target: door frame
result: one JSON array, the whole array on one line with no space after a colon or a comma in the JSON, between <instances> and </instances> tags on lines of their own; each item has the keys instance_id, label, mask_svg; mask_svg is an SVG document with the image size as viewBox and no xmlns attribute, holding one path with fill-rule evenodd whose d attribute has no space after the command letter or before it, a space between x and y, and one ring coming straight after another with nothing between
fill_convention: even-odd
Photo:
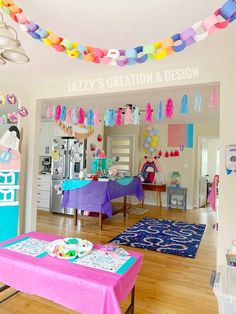
<instances>
[{"instance_id":1,"label":"door frame","mask_svg":"<svg viewBox=\"0 0 236 314\"><path fill-rule=\"evenodd\" d=\"M131 167L131 172L133 172L129 175L133 175L134 173L134 163L135 165L134 158L135 153L134 155L135 141L135 137L134 135L118 134L113 134L115 135L110 134L108 136L107 134L106 141L106 147L107 155L110 150L111 141L110 138L113 137L128 137L132 138L132 150Z\"/></svg>"}]
</instances>

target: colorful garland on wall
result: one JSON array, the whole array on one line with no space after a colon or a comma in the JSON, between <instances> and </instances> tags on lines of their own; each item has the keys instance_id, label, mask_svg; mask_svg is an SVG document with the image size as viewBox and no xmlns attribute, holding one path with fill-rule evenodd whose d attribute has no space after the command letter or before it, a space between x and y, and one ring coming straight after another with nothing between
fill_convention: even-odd
<instances>
[{"instance_id":1,"label":"colorful garland on wall","mask_svg":"<svg viewBox=\"0 0 236 314\"><path fill-rule=\"evenodd\" d=\"M6 96L4 95L0 95L0 108L2 108L7 105L8 106L9 104L9 108L13 105L18 105L18 107L15 111L6 113L0 116L0 125L4 125L9 123L13 123L13 124L18 122L19 116L24 117L28 116L28 111L26 107L22 105L21 106L21 101L17 99L17 97L13 94L7 94Z\"/></svg>"},{"instance_id":2,"label":"colorful garland on wall","mask_svg":"<svg viewBox=\"0 0 236 314\"><path fill-rule=\"evenodd\" d=\"M122 108L113 109L113 108L106 109L103 120L99 118L99 113L97 109L94 110L90 109L87 111L80 107L73 107L60 104L56 105L48 104L46 111L46 118L52 120L65 122L69 125L79 125L83 127L90 126L96 126L101 123L108 127L127 125L139 125L141 120L141 113L145 114L144 120L151 124L154 120L161 121L164 117L170 121L174 116L174 103L171 97L169 97L166 102L164 107L161 100L154 109L149 101L144 110L140 110L138 106L128 105ZM183 95L180 102L179 114L186 115L189 113L190 108L188 95ZM202 98L198 91L194 96L193 109L195 113L200 113L202 109ZM218 103L218 97L216 88L214 86L211 91L208 107L213 108L217 107Z\"/></svg>"},{"instance_id":3,"label":"colorful garland on wall","mask_svg":"<svg viewBox=\"0 0 236 314\"><path fill-rule=\"evenodd\" d=\"M227 28L236 18L236 2L233 0L229 0L220 8L211 15L179 33L176 34L161 41L158 41L153 44L138 46L132 49L107 49L97 48L90 46L84 46L73 41L60 37L50 30L45 29L29 19L22 9L17 6L12 0L0 0L0 8L14 20L25 31L34 38L55 49L56 51L65 53L70 57L90 62L122 66L131 65L138 63L142 63L151 60L160 60L174 53L177 53L182 51L194 43L202 41L218 30Z\"/></svg>"},{"instance_id":4,"label":"colorful garland on wall","mask_svg":"<svg viewBox=\"0 0 236 314\"><path fill-rule=\"evenodd\" d=\"M61 128L67 136L73 137L79 140L84 140L91 136L94 133L94 129L90 126L88 127L86 132L82 133L83 132L77 132L73 130L72 126L67 125L61 121L57 121L57 126Z\"/></svg>"}]
</instances>

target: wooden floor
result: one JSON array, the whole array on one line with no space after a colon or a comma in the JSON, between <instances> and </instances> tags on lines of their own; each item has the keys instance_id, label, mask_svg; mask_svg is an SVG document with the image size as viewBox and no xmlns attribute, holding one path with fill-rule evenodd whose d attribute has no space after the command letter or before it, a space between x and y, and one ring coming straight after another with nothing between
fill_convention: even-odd
<instances>
[{"instance_id":1,"label":"wooden floor","mask_svg":"<svg viewBox=\"0 0 236 314\"><path fill-rule=\"evenodd\" d=\"M216 245L215 247L216 234L212 227L214 220L214 214L208 209L203 209L188 211L159 209L149 206L145 206L150 209L143 215L129 214L127 218L123 219L122 215L118 214L111 219L105 219L102 232L98 228L97 219L93 219L79 222L77 227L74 227L72 218L43 212L39 212L38 217L37 230L43 232L57 234L67 236L77 236L98 243L106 243L114 236L144 217L152 217L177 220L192 223L202 223L207 225L199 250L195 259L184 258L172 255L137 249L136 250L145 254L143 266L137 280L136 287L136 291L135 314L213 314L218 313L216 299L209 285L209 279L211 271L215 269L215 265ZM71 314L75 312L41 298L21 293L8 301L0 305L0 314L22 314L26 313L33 314ZM122 304L122 310L126 307L127 301Z\"/></svg>"}]
</instances>

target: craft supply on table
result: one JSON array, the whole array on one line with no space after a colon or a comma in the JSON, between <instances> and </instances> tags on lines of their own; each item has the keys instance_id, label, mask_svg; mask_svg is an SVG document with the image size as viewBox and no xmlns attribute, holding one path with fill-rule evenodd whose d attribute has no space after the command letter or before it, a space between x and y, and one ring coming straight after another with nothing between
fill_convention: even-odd
<instances>
[{"instance_id":1,"label":"craft supply on table","mask_svg":"<svg viewBox=\"0 0 236 314\"><path fill-rule=\"evenodd\" d=\"M66 238L64 239L59 239L52 242L48 244L47 248L47 252L50 256L55 257L61 259L72 259L77 257L81 257L87 254L92 250L93 246L93 245L90 241L84 240L77 238Z\"/></svg>"},{"instance_id":2,"label":"craft supply on table","mask_svg":"<svg viewBox=\"0 0 236 314\"><path fill-rule=\"evenodd\" d=\"M87 255L80 258L75 259L72 263L102 270L119 274L124 274L131 266L137 259L131 256L130 256L128 252L121 248L113 247L113 249L111 245L107 245L100 249L92 249Z\"/></svg>"},{"instance_id":3,"label":"craft supply on table","mask_svg":"<svg viewBox=\"0 0 236 314\"><path fill-rule=\"evenodd\" d=\"M41 257L43 253L44 255L46 252L46 248L49 243L50 242L38 239L26 237L25 237L13 242L10 242L2 246L4 248L15 252L34 257Z\"/></svg>"}]
</instances>

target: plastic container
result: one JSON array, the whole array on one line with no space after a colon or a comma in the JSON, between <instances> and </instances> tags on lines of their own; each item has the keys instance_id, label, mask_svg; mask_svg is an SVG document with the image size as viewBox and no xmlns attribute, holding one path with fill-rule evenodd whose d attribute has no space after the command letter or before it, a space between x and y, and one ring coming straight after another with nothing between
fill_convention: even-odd
<instances>
[{"instance_id":1,"label":"plastic container","mask_svg":"<svg viewBox=\"0 0 236 314\"><path fill-rule=\"evenodd\" d=\"M92 163L92 173L96 173L98 171L102 171L107 170L107 172L109 168L112 167L112 158L95 158L95 159Z\"/></svg>"},{"instance_id":2,"label":"plastic container","mask_svg":"<svg viewBox=\"0 0 236 314\"><path fill-rule=\"evenodd\" d=\"M213 289L218 301L219 314L235 314L236 312L236 267L228 266L219 266L218 271L214 282Z\"/></svg>"}]
</instances>

